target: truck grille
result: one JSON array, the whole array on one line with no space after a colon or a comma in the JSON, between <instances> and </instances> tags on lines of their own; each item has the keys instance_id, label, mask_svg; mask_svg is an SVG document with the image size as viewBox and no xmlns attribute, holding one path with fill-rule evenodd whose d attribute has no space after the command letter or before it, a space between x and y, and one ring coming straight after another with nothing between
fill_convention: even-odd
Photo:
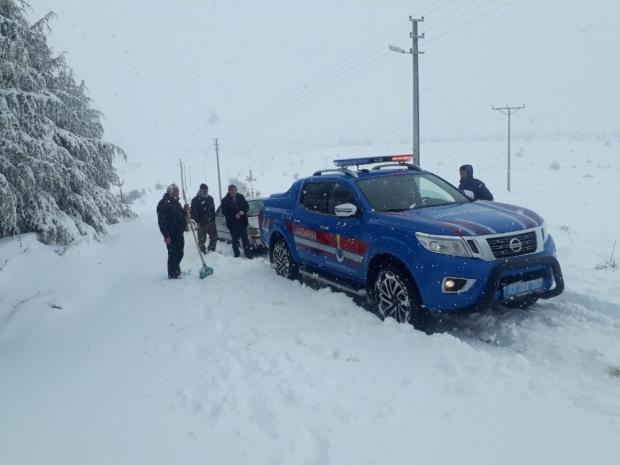
<instances>
[{"instance_id":1,"label":"truck grille","mask_svg":"<svg viewBox=\"0 0 620 465\"><path fill-rule=\"evenodd\" d=\"M492 238L488 238L487 241L495 257L499 259L527 254L535 252L537 248L537 238L536 231L532 231L525 233Z\"/></svg>"}]
</instances>

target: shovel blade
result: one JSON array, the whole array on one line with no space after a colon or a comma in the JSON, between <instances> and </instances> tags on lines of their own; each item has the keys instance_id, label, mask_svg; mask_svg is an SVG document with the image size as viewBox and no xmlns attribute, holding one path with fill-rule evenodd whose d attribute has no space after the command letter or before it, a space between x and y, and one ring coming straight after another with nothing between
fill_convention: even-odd
<instances>
[{"instance_id":1,"label":"shovel blade","mask_svg":"<svg viewBox=\"0 0 620 465\"><path fill-rule=\"evenodd\" d=\"M204 279L209 276L213 274L214 272L213 268L212 268L205 265L200 269L199 275L200 279Z\"/></svg>"}]
</instances>

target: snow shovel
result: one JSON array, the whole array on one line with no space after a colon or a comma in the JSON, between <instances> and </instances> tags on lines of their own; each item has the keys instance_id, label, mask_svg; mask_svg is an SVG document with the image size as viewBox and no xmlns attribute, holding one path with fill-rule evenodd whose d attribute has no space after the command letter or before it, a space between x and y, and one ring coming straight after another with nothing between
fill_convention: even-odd
<instances>
[{"instance_id":1,"label":"snow shovel","mask_svg":"<svg viewBox=\"0 0 620 465\"><path fill-rule=\"evenodd\" d=\"M199 244L193 221L192 220L189 213L186 213L188 223L190 227L197 249L201 261L203 265L199 272L200 279L203 279L213 274L214 272L213 268L206 265L204 257L199 245ZM187 204L185 189L185 183L183 165L181 160L179 160L181 173L181 185L183 197L185 204Z\"/></svg>"}]
</instances>

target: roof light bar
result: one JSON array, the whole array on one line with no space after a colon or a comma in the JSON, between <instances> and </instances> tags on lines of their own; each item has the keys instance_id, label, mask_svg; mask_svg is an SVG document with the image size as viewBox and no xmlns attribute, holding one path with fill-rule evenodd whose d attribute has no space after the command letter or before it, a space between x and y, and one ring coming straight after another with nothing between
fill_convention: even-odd
<instances>
[{"instance_id":1,"label":"roof light bar","mask_svg":"<svg viewBox=\"0 0 620 465\"><path fill-rule=\"evenodd\" d=\"M362 165L378 163L395 162L403 163L408 161L412 159L414 155L408 154L401 154L399 155L390 155L370 157L357 158L334 160L335 166L340 167L345 167L357 165Z\"/></svg>"}]
</instances>

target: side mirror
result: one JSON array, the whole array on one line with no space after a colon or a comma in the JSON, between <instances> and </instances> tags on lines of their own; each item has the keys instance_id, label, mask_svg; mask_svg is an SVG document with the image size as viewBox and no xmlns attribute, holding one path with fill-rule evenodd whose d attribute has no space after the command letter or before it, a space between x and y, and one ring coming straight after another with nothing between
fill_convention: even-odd
<instances>
[{"instance_id":1,"label":"side mirror","mask_svg":"<svg viewBox=\"0 0 620 465\"><path fill-rule=\"evenodd\" d=\"M336 216L341 217L351 217L356 215L358 210L357 206L353 204L349 203L345 203L343 204L337 205L334 209Z\"/></svg>"},{"instance_id":2,"label":"side mirror","mask_svg":"<svg viewBox=\"0 0 620 465\"><path fill-rule=\"evenodd\" d=\"M475 200L475 196L474 192L473 192L469 190L463 190L462 192L471 200Z\"/></svg>"}]
</instances>

